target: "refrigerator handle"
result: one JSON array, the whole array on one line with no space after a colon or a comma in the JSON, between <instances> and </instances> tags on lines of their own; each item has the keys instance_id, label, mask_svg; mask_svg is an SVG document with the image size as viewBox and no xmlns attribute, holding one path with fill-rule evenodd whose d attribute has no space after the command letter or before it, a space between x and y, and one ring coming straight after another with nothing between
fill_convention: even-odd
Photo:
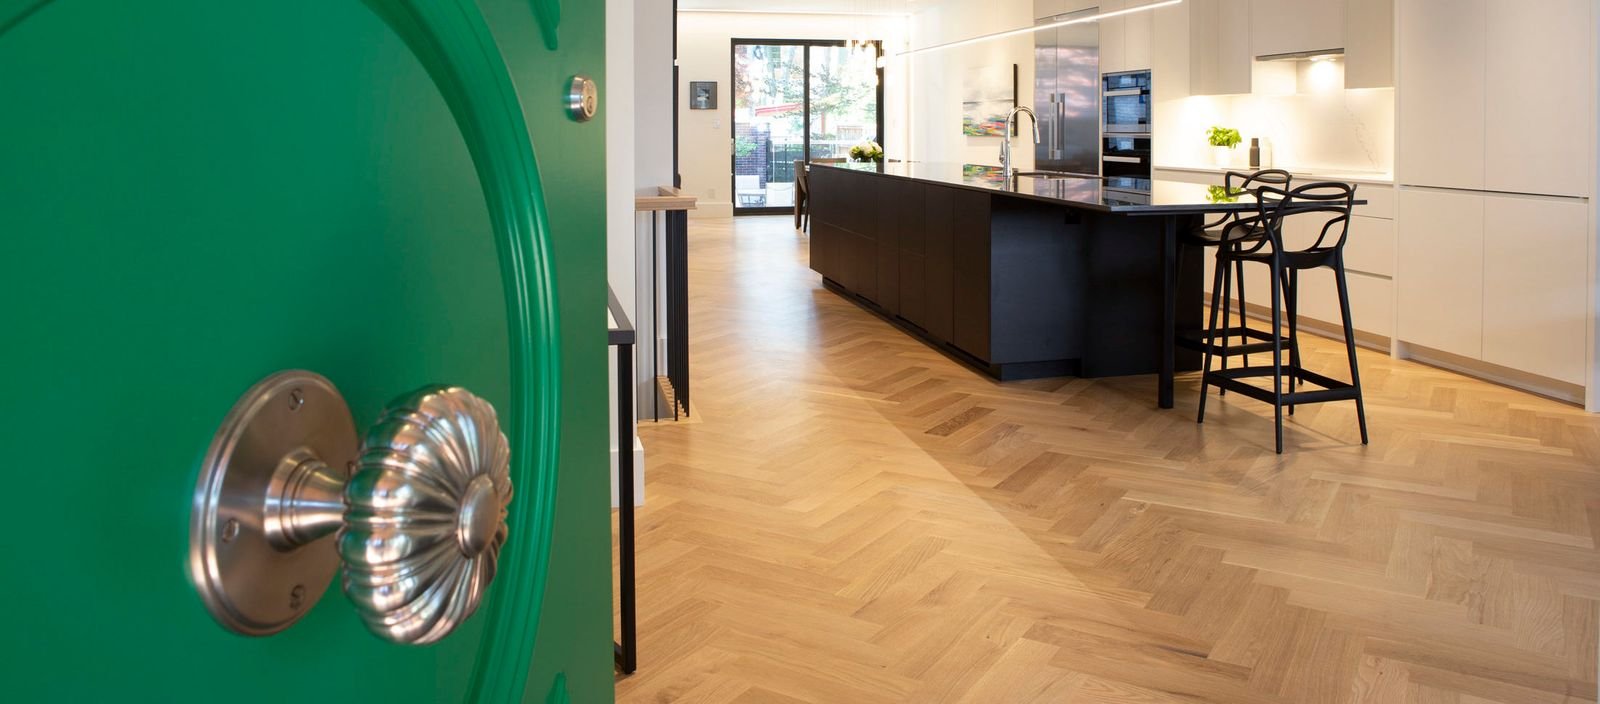
<instances>
[{"instance_id":1,"label":"refrigerator handle","mask_svg":"<svg viewBox=\"0 0 1600 704\"><path fill-rule=\"evenodd\" d=\"M1060 98L1056 102L1056 148L1058 152L1062 150L1060 135L1060 131L1065 119L1065 93L1059 93Z\"/></svg>"}]
</instances>

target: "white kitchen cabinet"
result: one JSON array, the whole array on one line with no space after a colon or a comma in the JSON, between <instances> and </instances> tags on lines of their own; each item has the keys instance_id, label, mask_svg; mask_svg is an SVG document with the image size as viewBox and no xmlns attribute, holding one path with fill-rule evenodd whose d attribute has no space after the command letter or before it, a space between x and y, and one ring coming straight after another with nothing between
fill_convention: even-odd
<instances>
[{"instance_id":1,"label":"white kitchen cabinet","mask_svg":"<svg viewBox=\"0 0 1600 704\"><path fill-rule=\"evenodd\" d=\"M1356 215L1375 218L1394 219L1396 210L1396 192L1392 184L1368 183L1357 183L1356 198L1367 201L1365 205L1356 206ZM1340 180L1334 177L1329 180Z\"/></svg>"},{"instance_id":2,"label":"white kitchen cabinet","mask_svg":"<svg viewBox=\"0 0 1600 704\"><path fill-rule=\"evenodd\" d=\"M1399 196L1398 269L1394 280L1397 286L1397 336L1403 341L1474 359L1483 358L1484 216L1484 199L1482 195L1430 190L1402 189Z\"/></svg>"},{"instance_id":3,"label":"white kitchen cabinet","mask_svg":"<svg viewBox=\"0 0 1600 704\"><path fill-rule=\"evenodd\" d=\"M1582 200L1508 196L1485 196L1483 361L1579 385L1585 384L1587 317L1587 272L1589 207Z\"/></svg>"},{"instance_id":4,"label":"white kitchen cabinet","mask_svg":"<svg viewBox=\"0 0 1600 704\"><path fill-rule=\"evenodd\" d=\"M1102 73L1113 73L1126 70L1126 18L1121 16L1099 20L1100 42L1100 69ZM1128 0L1100 0L1099 9L1102 13L1123 10L1128 4ZM1136 3L1142 3L1142 0L1131 0Z\"/></svg>"},{"instance_id":5,"label":"white kitchen cabinet","mask_svg":"<svg viewBox=\"0 0 1600 704\"><path fill-rule=\"evenodd\" d=\"M1100 20L1101 73L1110 73L1139 70L1148 70L1152 67L1151 54L1154 26L1152 12L1137 12L1132 14ZM1101 0L1099 7L1100 12L1112 12L1147 4L1148 0Z\"/></svg>"},{"instance_id":6,"label":"white kitchen cabinet","mask_svg":"<svg viewBox=\"0 0 1600 704\"><path fill-rule=\"evenodd\" d=\"M1485 150L1485 188L1496 191L1584 196L1589 194L1593 131L1590 117L1596 70L1590 55L1593 0L1487 0L1487 22Z\"/></svg>"},{"instance_id":7,"label":"white kitchen cabinet","mask_svg":"<svg viewBox=\"0 0 1600 704\"><path fill-rule=\"evenodd\" d=\"M1035 14L1036 19L1050 19L1060 15L1087 10L1092 10L1103 4L1097 0L1034 0Z\"/></svg>"},{"instance_id":8,"label":"white kitchen cabinet","mask_svg":"<svg viewBox=\"0 0 1600 704\"><path fill-rule=\"evenodd\" d=\"M1246 94L1251 92L1253 55L1250 50L1250 0L1189 0L1190 31L1190 92L1194 95Z\"/></svg>"},{"instance_id":9,"label":"white kitchen cabinet","mask_svg":"<svg viewBox=\"0 0 1600 704\"><path fill-rule=\"evenodd\" d=\"M1394 282L1387 277L1367 275L1347 269L1352 324L1357 332L1387 338L1394 334ZM1321 323L1319 327L1336 329L1342 325L1335 282L1332 269L1320 268L1299 272L1300 291L1297 296L1300 317L1305 325ZM1265 320L1270 315L1271 287L1267 266L1254 262L1245 264L1246 300L1260 319ZM1208 300L1214 274L1213 252L1208 251L1205 284ZM1232 293L1236 302L1237 289Z\"/></svg>"},{"instance_id":10,"label":"white kitchen cabinet","mask_svg":"<svg viewBox=\"0 0 1600 704\"><path fill-rule=\"evenodd\" d=\"M1345 0L1250 0L1250 43L1252 55L1258 56L1344 48Z\"/></svg>"},{"instance_id":11,"label":"white kitchen cabinet","mask_svg":"<svg viewBox=\"0 0 1600 704\"><path fill-rule=\"evenodd\" d=\"M1349 239L1345 250L1346 268L1351 271L1393 278L1395 271L1396 245L1395 222L1390 219L1357 216L1352 218Z\"/></svg>"},{"instance_id":12,"label":"white kitchen cabinet","mask_svg":"<svg viewBox=\"0 0 1600 704\"><path fill-rule=\"evenodd\" d=\"M1190 1L1176 5L1160 8L1151 12L1152 31L1151 62L1153 100L1159 102L1190 95L1192 66L1190 19Z\"/></svg>"},{"instance_id":13,"label":"white kitchen cabinet","mask_svg":"<svg viewBox=\"0 0 1600 704\"><path fill-rule=\"evenodd\" d=\"M1346 0L1344 42L1345 51L1345 85L1346 89L1389 87L1394 86L1394 36L1395 15L1394 0Z\"/></svg>"},{"instance_id":14,"label":"white kitchen cabinet","mask_svg":"<svg viewBox=\"0 0 1600 704\"><path fill-rule=\"evenodd\" d=\"M1387 278L1367 275L1346 269L1352 326L1358 331L1387 338L1393 333L1393 282ZM1337 327L1342 325L1334 271L1326 267L1299 272L1300 293L1297 297L1300 318L1321 321L1325 325Z\"/></svg>"},{"instance_id":15,"label":"white kitchen cabinet","mask_svg":"<svg viewBox=\"0 0 1600 704\"><path fill-rule=\"evenodd\" d=\"M1124 30L1123 49L1123 71L1148 70L1152 68L1152 50L1154 26L1154 16L1152 11L1144 11L1122 17ZM1132 0L1137 3L1143 0Z\"/></svg>"},{"instance_id":16,"label":"white kitchen cabinet","mask_svg":"<svg viewBox=\"0 0 1600 704\"><path fill-rule=\"evenodd\" d=\"M1399 0L1399 71L1397 176L1403 184L1470 189L1485 188L1485 103L1488 0ZM1402 308L1401 325L1408 323Z\"/></svg>"}]
</instances>

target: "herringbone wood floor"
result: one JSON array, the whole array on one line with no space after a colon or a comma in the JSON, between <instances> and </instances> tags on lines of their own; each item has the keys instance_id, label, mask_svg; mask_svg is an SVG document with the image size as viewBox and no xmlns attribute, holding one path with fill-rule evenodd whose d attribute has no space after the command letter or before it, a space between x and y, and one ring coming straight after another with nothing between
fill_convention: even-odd
<instances>
[{"instance_id":1,"label":"herringbone wood floor","mask_svg":"<svg viewBox=\"0 0 1600 704\"><path fill-rule=\"evenodd\" d=\"M996 383L964 368L823 288L806 266L806 241L781 218L695 221L690 228L695 423L641 427L648 458L647 504L639 514L641 670L616 682L623 702L1593 702L1596 698L1597 601L1600 597L1600 420L1568 406L1434 369L1362 352L1373 444L1360 447L1351 404L1303 407L1287 430L1288 452L1274 456L1269 408L1235 396L1213 401L1205 426L1194 424L1196 381L1181 378L1177 410L1155 409L1152 377ZM1306 350L1310 365L1342 377L1342 347L1313 339Z\"/></svg>"}]
</instances>

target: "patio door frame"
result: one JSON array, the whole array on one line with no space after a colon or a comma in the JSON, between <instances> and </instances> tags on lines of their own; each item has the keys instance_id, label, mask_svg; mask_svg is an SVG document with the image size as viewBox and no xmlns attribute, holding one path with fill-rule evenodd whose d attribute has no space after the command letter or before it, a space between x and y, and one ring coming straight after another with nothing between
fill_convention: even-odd
<instances>
[{"instance_id":1,"label":"patio door frame","mask_svg":"<svg viewBox=\"0 0 1600 704\"><path fill-rule=\"evenodd\" d=\"M736 61L737 47L741 45L785 46L801 46L804 72L802 111L802 153L808 162L810 158L811 92L811 47L843 47L848 45L848 40L735 38L730 41L729 121L730 149L730 179L729 186L734 216L793 213L793 206L740 207L738 199L737 178L737 155L734 147L737 138L736 95L735 90L738 66ZM876 126L877 140L880 145L886 145L884 110L884 83L883 48L881 40L873 40L869 42L875 48L877 59L875 68L876 78L875 98L876 104Z\"/></svg>"}]
</instances>

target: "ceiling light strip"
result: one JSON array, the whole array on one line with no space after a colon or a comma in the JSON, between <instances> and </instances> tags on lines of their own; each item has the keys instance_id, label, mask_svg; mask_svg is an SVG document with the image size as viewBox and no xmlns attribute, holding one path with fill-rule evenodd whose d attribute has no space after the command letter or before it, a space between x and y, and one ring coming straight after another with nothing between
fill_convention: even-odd
<instances>
[{"instance_id":1,"label":"ceiling light strip","mask_svg":"<svg viewBox=\"0 0 1600 704\"><path fill-rule=\"evenodd\" d=\"M678 13L735 14L774 15L827 16L889 17L902 18L910 17L910 13L902 12L892 12L805 10L756 9L679 8Z\"/></svg>"},{"instance_id":2,"label":"ceiling light strip","mask_svg":"<svg viewBox=\"0 0 1600 704\"><path fill-rule=\"evenodd\" d=\"M1061 21L994 33L957 41L909 50L897 53L896 56L904 56L947 49L1055 28L1098 21L1104 19L1181 4L1182 0L1167 0L1139 6Z\"/></svg>"}]
</instances>

